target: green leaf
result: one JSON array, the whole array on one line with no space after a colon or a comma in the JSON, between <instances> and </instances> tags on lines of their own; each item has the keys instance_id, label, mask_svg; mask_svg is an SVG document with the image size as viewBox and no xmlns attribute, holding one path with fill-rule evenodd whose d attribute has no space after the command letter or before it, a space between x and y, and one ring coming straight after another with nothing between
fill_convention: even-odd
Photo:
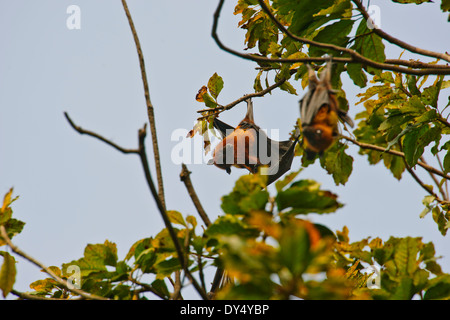
<instances>
[{"instance_id":1,"label":"green leaf","mask_svg":"<svg viewBox=\"0 0 450 320\"><path fill-rule=\"evenodd\" d=\"M207 107L212 108L216 108L217 106L217 104L210 95L207 92L202 95L202 97L204 102Z\"/></svg>"},{"instance_id":2,"label":"green leaf","mask_svg":"<svg viewBox=\"0 0 450 320\"><path fill-rule=\"evenodd\" d=\"M441 137L442 128L436 126L430 128L427 124L419 127L415 128L406 134L403 143L403 150L405 154L405 159L409 166L414 166L422 155L426 146L428 146L433 140L437 143Z\"/></svg>"},{"instance_id":3,"label":"green leaf","mask_svg":"<svg viewBox=\"0 0 450 320\"><path fill-rule=\"evenodd\" d=\"M436 223L438 226L438 228L442 235L445 236L447 232L448 228L446 227L448 222L448 221L445 217L445 216L439 208L440 207L436 206L432 209L432 215L433 219Z\"/></svg>"},{"instance_id":4,"label":"green leaf","mask_svg":"<svg viewBox=\"0 0 450 320\"><path fill-rule=\"evenodd\" d=\"M172 259L162 261L162 262L158 263L155 267L157 271L156 279L160 279L161 280L169 276L174 272L179 270L183 268L182 267L178 258L170 258Z\"/></svg>"},{"instance_id":5,"label":"green leaf","mask_svg":"<svg viewBox=\"0 0 450 320\"><path fill-rule=\"evenodd\" d=\"M243 175L236 182L232 192L228 195L223 196L221 207L225 213L244 215L253 210L263 210L268 202L269 194L267 190L263 190L263 183L259 175Z\"/></svg>"},{"instance_id":6,"label":"green leaf","mask_svg":"<svg viewBox=\"0 0 450 320\"><path fill-rule=\"evenodd\" d=\"M155 279L151 284L151 285L153 288L154 289L165 297L169 297L170 295L170 293L164 280L160 279Z\"/></svg>"},{"instance_id":7,"label":"green leaf","mask_svg":"<svg viewBox=\"0 0 450 320\"><path fill-rule=\"evenodd\" d=\"M283 191L279 191L276 197L276 201L279 212L287 208L292 208L287 214L292 214L323 213L330 213L335 211L343 205L336 200L338 196L328 191L320 190L320 186L317 182L310 180L301 180L292 184L290 187Z\"/></svg>"},{"instance_id":8,"label":"green leaf","mask_svg":"<svg viewBox=\"0 0 450 320\"><path fill-rule=\"evenodd\" d=\"M227 214L219 217L214 223L210 225L206 231L206 234L211 237L215 237L227 235L239 235L243 237L253 237L259 234L258 230L254 228L249 226L236 216L231 214Z\"/></svg>"},{"instance_id":9,"label":"green leaf","mask_svg":"<svg viewBox=\"0 0 450 320\"><path fill-rule=\"evenodd\" d=\"M150 273L155 270L153 270L154 264L155 264L157 260L157 256L155 248L148 248L140 253L136 258L135 265L138 266L143 273Z\"/></svg>"},{"instance_id":10,"label":"green leaf","mask_svg":"<svg viewBox=\"0 0 450 320\"><path fill-rule=\"evenodd\" d=\"M367 82L367 77L365 73L362 68L361 64L354 63L350 63L348 64L347 65L347 71L349 76L353 81L355 85L357 85L362 88L366 86Z\"/></svg>"},{"instance_id":11,"label":"green leaf","mask_svg":"<svg viewBox=\"0 0 450 320\"><path fill-rule=\"evenodd\" d=\"M448 11L450 11L450 0L442 0L441 3L441 10L445 12Z\"/></svg>"},{"instance_id":12,"label":"green leaf","mask_svg":"<svg viewBox=\"0 0 450 320\"><path fill-rule=\"evenodd\" d=\"M80 259L63 265L63 269L65 269L71 265L76 265L80 267L81 271L81 276L87 276L94 272L102 272L107 271L106 266L116 266L117 260L118 260L117 253L117 248L115 244L106 240L104 244L88 244L85 249L84 253L84 257Z\"/></svg>"},{"instance_id":13,"label":"green leaf","mask_svg":"<svg viewBox=\"0 0 450 320\"><path fill-rule=\"evenodd\" d=\"M167 213L170 222L181 225L186 226L186 223L181 213L177 211L173 210L168 210Z\"/></svg>"},{"instance_id":14,"label":"green leaf","mask_svg":"<svg viewBox=\"0 0 450 320\"><path fill-rule=\"evenodd\" d=\"M10 218L4 225L5 228L9 238L11 239L22 231L25 224L25 222L12 218ZM0 238L0 246L5 244L5 242L4 240Z\"/></svg>"},{"instance_id":15,"label":"green leaf","mask_svg":"<svg viewBox=\"0 0 450 320\"><path fill-rule=\"evenodd\" d=\"M275 186L278 193L279 192L283 189L290 183L295 179L295 178L302 170L302 168L298 169L300 170L294 171L293 171L285 175L283 179L280 179L275 182Z\"/></svg>"},{"instance_id":16,"label":"green leaf","mask_svg":"<svg viewBox=\"0 0 450 320\"><path fill-rule=\"evenodd\" d=\"M296 88L295 90L294 86L287 81L285 81L280 87L280 89L287 92L291 94L297 95Z\"/></svg>"},{"instance_id":17,"label":"green leaf","mask_svg":"<svg viewBox=\"0 0 450 320\"><path fill-rule=\"evenodd\" d=\"M134 243L127 254L124 260L128 260L132 258L131 257L137 258L144 250L149 249L152 245L152 238L145 238L139 240Z\"/></svg>"},{"instance_id":18,"label":"green leaf","mask_svg":"<svg viewBox=\"0 0 450 320\"><path fill-rule=\"evenodd\" d=\"M352 29L353 24L354 20L349 19L345 20L341 20L334 23L326 26L321 30L316 35L313 40L318 42L331 44L343 47L347 46L349 38L347 36ZM309 46L309 56L321 56L326 53L334 51L331 50L327 50L313 46Z\"/></svg>"},{"instance_id":19,"label":"green leaf","mask_svg":"<svg viewBox=\"0 0 450 320\"><path fill-rule=\"evenodd\" d=\"M320 19L323 17L316 17L315 14L319 13L323 9L330 7L330 0L315 0L314 5L308 1L279 0L273 3L274 8L278 11L280 15L287 15L292 14L292 22L290 26L289 25L289 30L294 33L302 36L309 33L308 26L319 20L321 24L326 22L325 19ZM314 30L318 28L321 25L315 26Z\"/></svg>"},{"instance_id":20,"label":"green leaf","mask_svg":"<svg viewBox=\"0 0 450 320\"><path fill-rule=\"evenodd\" d=\"M422 154L418 148L418 143L419 137L425 133L428 129L427 126L420 126L422 127L415 128L405 135L403 142L403 150L405 155L405 159L408 165L411 167L415 165Z\"/></svg>"},{"instance_id":21,"label":"green leaf","mask_svg":"<svg viewBox=\"0 0 450 320\"><path fill-rule=\"evenodd\" d=\"M254 87L255 92L259 92L263 90L261 83L261 76L263 71L261 70L260 70L257 75L255 79L253 89Z\"/></svg>"},{"instance_id":22,"label":"green leaf","mask_svg":"<svg viewBox=\"0 0 450 320\"><path fill-rule=\"evenodd\" d=\"M440 277L438 278L439 282L435 283L434 285L427 289L424 296L424 300L436 300L449 299L450 297L450 280L448 275L444 275L446 276Z\"/></svg>"},{"instance_id":23,"label":"green leaf","mask_svg":"<svg viewBox=\"0 0 450 320\"><path fill-rule=\"evenodd\" d=\"M300 277L307 267L311 259L309 234L305 228L300 226L292 226L284 229L281 237L279 241L280 248L279 253L281 264L288 269L294 278L294 279Z\"/></svg>"},{"instance_id":24,"label":"green leaf","mask_svg":"<svg viewBox=\"0 0 450 320\"><path fill-rule=\"evenodd\" d=\"M367 21L364 19L362 19L357 29L356 34L355 44L352 48L362 55L372 60L379 62L384 62L386 58L384 50L386 49L380 37L367 27ZM368 67L367 69L369 73L377 74L381 74L381 71Z\"/></svg>"},{"instance_id":25,"label":"green leaf","mask_svg":"<svg viewBox=\"0 0 450 320\"><path fill-rule=\"evenodd\" d=\"M3 262L2 266L0 270L0 288L2 292L4 299L8 295L13 288L15 282L16 272L15 261L14 257L7 252L0 252L3 257Z\"/></svg>"},{"instance_id":26,"label":"green leaf","mask_svg":"<svg viewBox=\"0 0 450 320\"><path fill-rule=\"evenodd\" d=\"M418 241L421 241L417 238L405 237L406 238L401 238L395 247L394 257L394 261L396 266L397 272L399 276L411 276L416 271L417 267L417 255L419 251Z\"/></svg>"},{"instance_id":27,"label":"green leaf","mask_svg":"<svg viewBox=\"0 0 450 320\"><path fill-rule=\"evenodd\" d=\"M320 161L321 166L330 174L331 174L336 185L342 184L343 186L347 182L353 168L353 158L345 153L345 150L349 147L345 144L340 143L342 142L337 142L329 149L325 153L321 158Z\"/></svg>"},{"instance_id":28,"label":"green leaf","mask_svg":"<svg viewBox=\"0 0 450 320\"><path fill-rule=\"evenodd\" d=\"M419 96L421 96L421 93L417 87L417 80L416 76L412 75L406 75L407 80L407 84L409 91L412 95Z\"/></svg>"},{"instance_id":29,"label":"green leaf","mask_svg":"<svg viewBox=\"0 0 450 320\"><path fill-rule=\"evenodd\" d=\"M394 294L392 295L391 299L398 300L409 300L413 297L414 293L413 286L413 279L412 279L408 277L401 277L400 282L395 290Z\"/></svg>"},{"instance_id":30,"label":"green leaf","mask_svg":"<svg viewBox=\"0 0 450 320\"><path fill-rule=\"evenodd\" d=\"M209 79L208 84L208 88L211 94L214 98L216 101L219 94L223 88L224 84L222 77L221 77L216 73L214 73L212 77Z\"/></svg>"},{"instance_id":31,"label":"green leaf","mask_svg":"<svg viewBox=\"0 0 450 320\"><path fill-rule=\"evenodd\" d=\"M436 80L434 84L424 89L421 96L421 99L424 104L432 106L433 108L437 108L437 103L439 94L443 80L444 76L439 76Z\"/></svg>"}]
</instances>

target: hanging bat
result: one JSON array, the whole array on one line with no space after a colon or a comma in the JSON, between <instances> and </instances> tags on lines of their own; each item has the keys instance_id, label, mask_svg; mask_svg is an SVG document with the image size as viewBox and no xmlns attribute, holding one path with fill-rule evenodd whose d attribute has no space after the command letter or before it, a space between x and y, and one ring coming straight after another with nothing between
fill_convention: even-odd
<instances>
[{"instance_id":1,"label":"hanging bat","mask_svg":"<svg viewBox=\"0 0 450 320\"><path fill-rule=\"evenodd\" d=\"M331 59L327 64L320 77L319 81L314 71L310 65L308 65L309 79L309 84L308 91L300 101L300 113L304 139L304 149L307 160L313 160L317 154L322 155L324 151L330 147L334 142L339 134L338 121L340 120L348 124L353 128L354 125L352 120L344 110L339 109L335 91L331 86Z\"/></svg>"},{"instance_id":2,"label":"hanging bat","mask_svg":"<svg viewBox=\"0 0 450 320\"><path fill-rule=\"evenodd\" d=\"M230 174L232 166L239 168L244 168L253 173L257 173L260 166L269 166L268 171L264 173L268 175L267 185L271 184L290 169L294 155L295 146L299 137L299 130L297 129L293 140L277 141L270 139L262 129L254 123L253 106L251 99L247 99L247 112L243 120L235 128L215 118L213 125L220 133L223 139L216 147L213 152L213 157L207 164L213 164Z\"/></svg>"}]
</instances>

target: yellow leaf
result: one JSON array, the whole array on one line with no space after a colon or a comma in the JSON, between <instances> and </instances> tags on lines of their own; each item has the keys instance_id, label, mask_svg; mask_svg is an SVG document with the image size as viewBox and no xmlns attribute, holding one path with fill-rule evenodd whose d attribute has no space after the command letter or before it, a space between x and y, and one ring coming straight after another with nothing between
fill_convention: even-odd
<instances>
[{"instance_id":1,"label":"yellow leaf","mask_svg":"<svg viewBox=\"0 0 450 320\"><path fill-rule=\"evenodd\" d=\"M0 288L2 291L3 297L5 298L13 288L13 286L15 282L16 273L15 260L13 256L11 256L8 252L4 252L2 253L3 257L3 264L0 271ZM12 189L11 192L12 194Z\"/></svg>"}]
</instances>

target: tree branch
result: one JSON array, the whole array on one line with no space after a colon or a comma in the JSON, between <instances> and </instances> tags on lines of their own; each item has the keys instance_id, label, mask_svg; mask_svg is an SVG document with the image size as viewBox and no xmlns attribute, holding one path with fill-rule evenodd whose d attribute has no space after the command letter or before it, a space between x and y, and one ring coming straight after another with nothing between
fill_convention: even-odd
<instances>
[{"instance_id":1,"label":"tree branch","mask_svg":"<svg viewBox=\"0 0 450 320\"><path fill-rule=\"evenodd\" d=\"M187 275L201 296L205 299L207 299L206 294L198 284L191 274L185 261L183 251L178 241L178 239L168 216L165 208L159 196L155 186L150 172L148 159L146 153L145 145L146 131L146 123L143 128L138 131L139 148L137 150L133 149L126 149L118 146L102 136L91 131L85 130L75 124L66 113L66 117L73 128L81 134L86 134L102 141L122 152L125 150L129 153L133 153L139 155L144 172L145 179L159 211L165 225L174 244L178 256L180 260L180 263Z\"/></svg>"},{"instance_id":2,"label":"tree branch","mask_svg":"<svg viewBox=\"0 0 450 320\"><path fill-rule=\"evenodd\" d=\"M133 283L142 287L144 289L142 290L137 290L135 291L144 292L150 292L154 294L163 300L167 300L167 298L165 297L157 291L151 286L145 283L142 283L135 279L131 277L131 273L129 279L132 283Z\"/></svg>"},{"instance_id":3,"label":"tree branch","mask_svg":"<svg viewBox=\"0 0 450 320\"><path fill-rule=\"evenodd\" d=\"M12 289L14 290L11 290L11 293L15 295L21 299L32 300L59 300L57 301L63 300L67 301L68 299L58 298L52 298L44 297L36 295L26 293L17 291L17 290ZM75 299L70 299L71 300L81 300L81 298L73 298Z\"/></svg>"},{"instance_id":4,"label":"tree branch","mask_svg":"<svg viewBox=\"0 0 450 320\"><path fill-rule=\"evenodd\" d=\"M207 118L211 116L216 116L221 113L227 110L231 109L238 104L250 98L257 97L261 97L268 93L272 92L271 91L285 83L286 79L283 79L270 86L263 90L258 92L245 95L230 103L224 106L218 106L215 108L211 108L199 110L197 112L199 113L208 112L208 114L204 116L198 118L197 120L201 120Z\"/></svg>"},{"instance_id":5,"label":"tree branch","mask_svg":"<svg viewBox=\"0 0 450 320\"><path fill-rule=\"evenodd\" d=\"M257 0L263 10L277 26L280 31L281 31L289 37L297 41L317 47L325 49L330 49L339 52L344 52L353 57L345 62L350 63L360 63L366 66L369 66L377 69L401 72L407 74L421 75L426 74L450 74L450 67L446 66L442 66L442 68L429 68L418 70L413 70L384 63L374 61L366 57L351 49L327 43L323 43L308 39L303 37L299 37L293 34L279 21L276 18L263 0ZM334 61L341 61L337 58L333 58ZM401 64L409 64L408 62L404 62Z\"/></svg>"},{"instance_id":6,"label":"tree branch","mask_svg":"<svg viewBox=\"0 0 450 320\"><path fill-rule=\"evenodd\" d=\"M351 55L351 58L334 57L332 61L343 63L360 63L377 69L394 71L406 74L419 75L427 75L450 74L450 68L430 68L415 70L385 63L376 62L361 55L355 51L347 48L341 47L326 43L322 43L293 35L277 20L269 10L265 11L272 20L276 23L280 30L290 37L300 42L322 48L334 50L340 52L345 52ZM223 6L224 0L219 0L219 3L214 15L213 25L211 34L217 45L223 50L233 55L249 60L257 62L276 63L296 63L300 62L304 63L317 62L325 62L330 59L327 57L319 57L297 58L293 59L283 58L274 59L253 54L245 54L232 49L224 45L219 38L217 34L218 21L219 19L221 10ZM269 9L265 5L262 0L258 0L264 11L264 8Z\"/></svg>"},{"instance_id":7,"label":"tree branch","mask_svg":"<svg viewBox=\"0 0 450 320\"><path fill-rule=\"evenodd\" d=\"M85 134L100 140L100 141L104 142L119 151L125 154L133 153L138 155L139 151L140 150L134 149L126 149L119 146L113 142L101 136L94 132L87 130L86 130L75 124L71 118L69 116L67 112L64 112L64 114L71 127L79 133L81 134Z\"/></svg>"},{"instance_id":8,"label":"tree branch","mask_svg":"<svg viewBox=\"0 0 450 320\"><path fill-rule=\"evenodd\" d=\"M444 60L450 63L450 55L443 53L435 52L428 50L422 49L411 45L407 43L388 34L381 29L375 26L373 30L378 35L389 42L407 50L411 52L426 56L432 57ZM371 19L367 11L362 4L360 0L351 0L354 2L358 9L366 20L366 21L370 21Z\"/></svg>"},{"instance_id":9,"label":"tree branch","mask_svg":"<svg viewBox=\"0 0 450 320\"><path fill-rule=\"evenodd\" d=\"M145 150L145 144L144 142L146 134L145 125L144 128L139 131L139 153L140 157L147 183L152 194L156 202L158 209L166 227L174 244L181 265L186 274L194 286L196 290L201 296L204 300L208 299L206 294L192 275L189 270L185 256L182 248L181 247L174 229L167 214L166 210L161 200L158 195L151 176L148 165L148 161Z\"/></svg>"},{"instance_id":10,"label":"tree branch","mask_svg":"<svg viewBox=\"0 0 450 320\"><path fill-rule=\"evenodd\" d=\"M190 173L191 173L187 168L185 164L183 162L182 166L182 170L180 174L180 179L184 184L187 190L189 195L193 202L201 218L207 227L211 225L211 222L200 201L195 191L190 178Z\"/></svg>"},{"instance_id":11,"label":"tree branch","mask_svg":"<svg viewBox=\"0 0 450 320\"><path fill-rule=\"evenodd\" d=\"M20 249L14 244L13 244L8 236L4 225L0 225L0 234L3 239L10 248L14 252L18 255L24 258L41 269L53 278L57 282L69 291L74 293L84 298L94 300L109 300L108 298L102 297L88 293L82 290L73 287L68 285L67 281L61 278L57 275L50 269L42 263L32 257L24 252Z\"/></svg>"},{"instance_id":12,"label":"tree branch","mask_svg":"<svg viewBox=\"0 0 450 320\"><path fill-rule=\"evenodd\" d=\"M428 171L429 174L431 178L437 187L441 195L443 200L447 201L448 200L446 194L443 189L441 184L439 182L435 175L431 172ZM426 164L426 162L423 156L420 157L420 158L422 162Z\"/></svg>"},{"instance_id":13,"label":"tree branch","mask_svg":"<svg viewBox=\"0 0 450 320\"><path fill-rule=\"evenodd\" d=\"M146 72L145 63L142 50L138 36L130 13L127 4L125 0L122 0L122 4L127 17L130 28L132 32L138 55L145 96L147 108L148 117L150 125L155 163L157 180L158 184L158 195L165 209L165 202L163 182L161 166L158 143L155 120L154 112L154 108L151 102L150 97L148 82Z\"/></svg>"},{"instance_id":14,"label":"tree branch","mask_svg":"<svg viewBox=\"0 0 450 320\"><path fill-rule=\"evenodd\" d=\"M368 149L381 152L384 153L389 153L400 157L405 158L405 156L403 152L398 151L389 149L390 150L386 150L386 148L375 145L365 143L361 142L358 141L349 137L341 135L342 138L364 149ZM421 161L418 161L417 164L423 168L431 173L438 175L446 179L450 180L450 176L445 174L437 169Z\"/></svg>"}]
</instances>

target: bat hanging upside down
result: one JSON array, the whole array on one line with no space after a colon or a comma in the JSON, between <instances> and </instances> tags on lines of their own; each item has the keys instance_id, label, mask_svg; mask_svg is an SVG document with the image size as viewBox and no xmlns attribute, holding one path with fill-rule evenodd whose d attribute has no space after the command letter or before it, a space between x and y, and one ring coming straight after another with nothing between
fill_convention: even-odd
<instances>
[{"instance_id":1,"label":"bat hanging upside down","mask_svg":"<svg viewBox=\"0 0 450 320\"><path fill-rule=\"evenodd\" d=\"M239 168L244 168L253 173L257 173L260 166L268 166L268 171L264 173L268 175L267 185L271 184L290 169L294 155L295 146L299 137L299 132L298 127L293 140L277 141L270 139L261 128L254 123L253 106L251 99L247 99L247 112L244 119L235 128L215 118L212 125L221 133L223 140L216 147L213 152L213 157L207 164L213 164L230 174L232 166Z\"/></svg>"},{"instance_id":2,"label":"bat hanging upside down","mask_svg":"<svg viewBox=\"0 0 450 320\"><path fill-rule=\"evenodd\" d=\"M319 80L318 80L312 67L308 65L309 75L309 84L308 91L300 101L300 111L304 140L304 149L307 160L313 160L317 154L322 155L324 151L331 146L339 134L338 123L339 119L353 127L353 122L346 112L338 108L338 102L335 93L331 86L331 60L322 72Z\"/></svg>"}]
</instances>

